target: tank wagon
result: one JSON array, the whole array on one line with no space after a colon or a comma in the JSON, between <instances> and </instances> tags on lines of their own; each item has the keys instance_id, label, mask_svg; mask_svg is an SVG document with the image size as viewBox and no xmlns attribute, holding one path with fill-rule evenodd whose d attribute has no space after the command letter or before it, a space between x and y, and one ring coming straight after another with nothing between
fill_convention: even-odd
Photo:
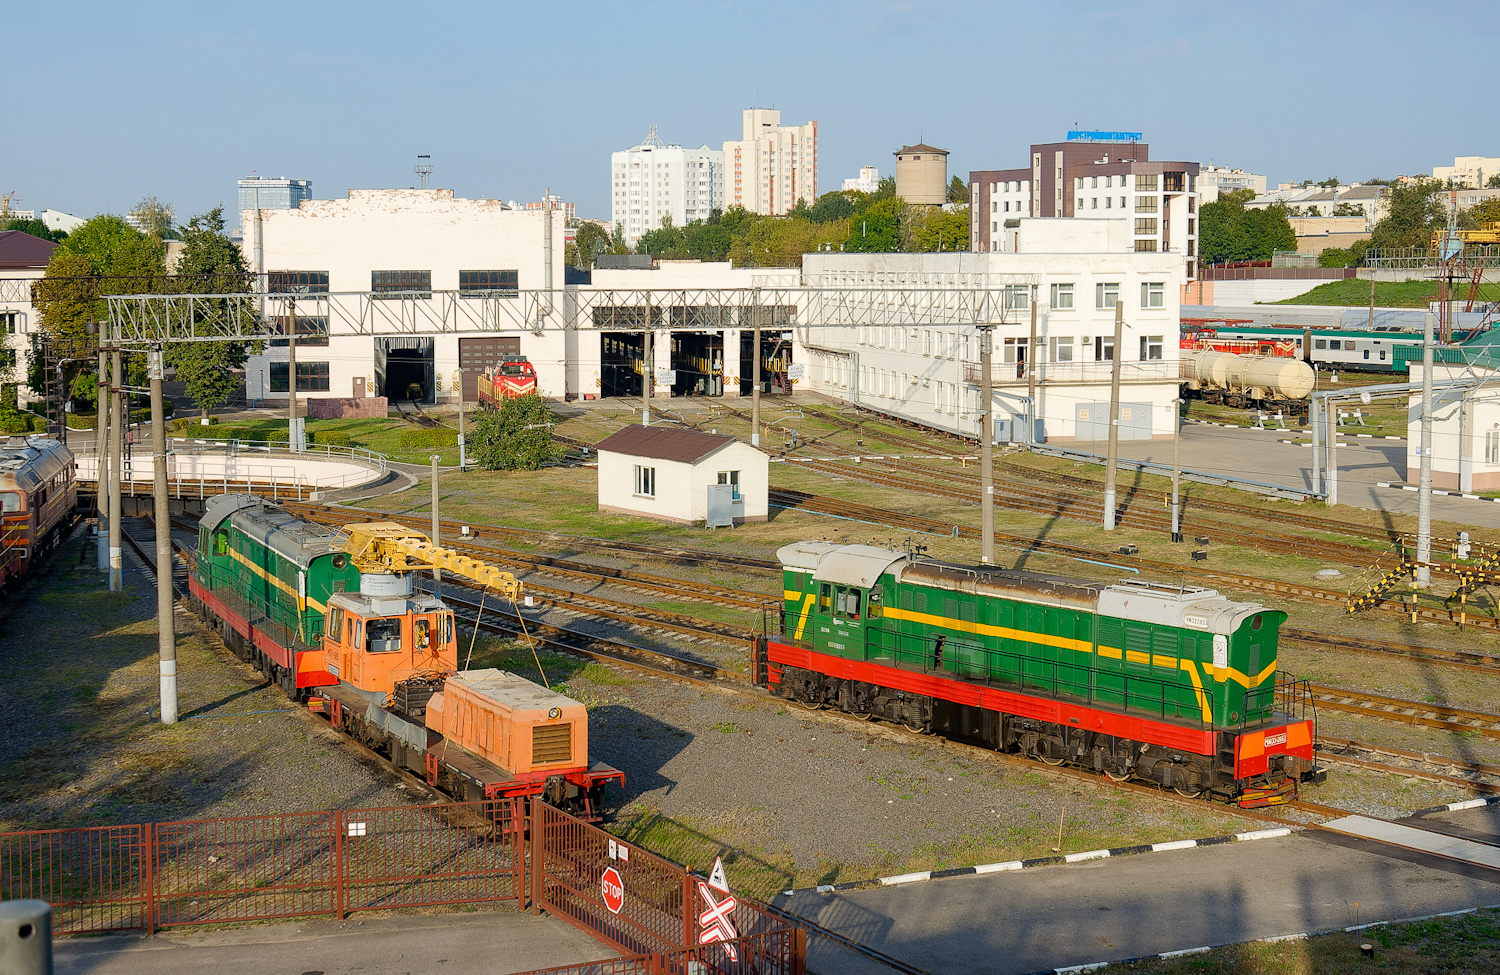
<instances>
[{"instance_id":1,"label":"tank wagon","mask_svg":"<svg viewBox=\"0 0 1500 975\"><path fill-rule=\"evenodd\" d=\"M1307 413L1309 397L1315 386L1315 374L1311 366L1300 360L1280 356L1183 349L1180 353L1180 375L1188 390L1207 400L1237 407L1258 406L1282 409L1298 415Z\"/></svg>"},{"instance_id":2,"label":"tank wagon","mask_svg":"<svg viewBox=\"0 0 1500 975\"><path fill-rule=\"evenodd\" d=\"M1409 360L1421 358L1421 333L1395 327L1377 327L1373 330L1237 325L1224 324L1205 329L1190 329L1183 331L1183 348L1223 348L1229 351L1249 351L1261 355L1274 355L1300 359L1318 368L1388 373L1407 371ZM1244 348L1230 348L1225 344L1232 341L1244 343Z\"/></svg>"},{"instance_id":3,"label":"tank wagon","mask_svg":"<svg viewBox=\"0 0 1500 975\"><path fill-rule=\"evenodd\" d=\"M832 707L1059 765L1070 762L1118 779L1135 777L1193 796L1204 795L1250 807L1289 800L1300 781L1321 780L1324 773L1313 765L1315 718L1306 684L1277 675L1277 639L1284 612L1230 600L1212 590L1133 583L1110 585L984 566L965 566L869 546L804 541L780 549L785 588L782 632L757 642L752 663L755 681L780 697L814 708Z\"/></svg>"},{"instance_id":4,"label":"tank wagon","mask_svg":"<svg viewBox=\"0 0 1500 975\"><path fill-rule=\"evenodd\" d=\"M60 441L36 436L11 436L0 442L0 587L25 576L36 559L59 543L74 514L76 506L76 465L73 453Z\"/></svg>"},{"instance_id":5,"label":"tank wagon","mask_svg":"<svg viewBox=\"0 0 1500 975\"><path fill-rule=\"evenodd\" d=\"M287 695L328 716L335 728L388 757L394 765L424 776L428 783L463 800L537 795L584 818L599 820L606 783L623 782L624 774L606 764L589 764L587 712L581 704L513 674L492 670L459 672L456 624L452 611L442 600L414 589L414 572L436 566L517 597L520 587L512 575L431 545L424 535L390 522L355 526L346 533L297 519L275 504L251 495L229 495L211 500L200 522L197 551L189 582L194 609L217 626L227 646L279 684Z\"/></svg>"}]
</instances>

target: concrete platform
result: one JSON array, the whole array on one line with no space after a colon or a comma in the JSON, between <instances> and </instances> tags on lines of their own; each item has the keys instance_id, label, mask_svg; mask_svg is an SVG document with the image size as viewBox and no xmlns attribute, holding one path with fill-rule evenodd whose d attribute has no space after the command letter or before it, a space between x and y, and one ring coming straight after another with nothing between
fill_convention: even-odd
<instances>
[{"instance_id":1,"label":"concrete platform","mask_svg":"<svg viewBox=\"0 0 1500 975\"><path fill-rule=\"evenodd\" d=\"M57 938L54 947L54 971L60 975L201 975L205 972L230 972L240 975L293 975L316 972L325 975L400 975L441 971L461 975L503 975L614 958L620 955L560 919L503 909L490 911L413 916L354 917L344 921L325 920L249 925L234 929L175 929L149 937L141 935Z\"/></svg>"},{"instance_id":2,"label":"concrete platform","mask_svg":"<svg viewBox=\"0 0 1500 975\"><path fill-rule=\"evenodd\" d=\"M1323 823L1322 828L1432 854L1500 870L1500 847L1472 840L1402 824L1358 815L1351 815Z\"/></svg>"}]
</instances>

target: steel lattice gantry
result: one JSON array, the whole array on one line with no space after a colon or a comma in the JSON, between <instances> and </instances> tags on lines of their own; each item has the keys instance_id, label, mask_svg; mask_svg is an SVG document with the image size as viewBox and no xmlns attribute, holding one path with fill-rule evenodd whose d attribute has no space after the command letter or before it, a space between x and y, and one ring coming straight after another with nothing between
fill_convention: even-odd
<instances>
[{"instance_id":1,"label":"steel lattice gantry","mask_svg":"<svg viewBox=\"0 0 1500 975\"><path fill-rule=\"evenodd\" d=\"M491 333L497 331L636 331L648 327L669 332L729 328L845 328L874 326L970 327L1016 321L1016 312L1005 308L1005 286L1033 284L1033 274L990 275L985 287L785 287L662 289L572 287L504 293L445 291L394 293L348 292L322 293L144 294L109 296L105 342L123 346L154 346L182 342L246 341L285 334L290 315L326 320L329 335L401 336Z\"/></svg>"}]
</instances>

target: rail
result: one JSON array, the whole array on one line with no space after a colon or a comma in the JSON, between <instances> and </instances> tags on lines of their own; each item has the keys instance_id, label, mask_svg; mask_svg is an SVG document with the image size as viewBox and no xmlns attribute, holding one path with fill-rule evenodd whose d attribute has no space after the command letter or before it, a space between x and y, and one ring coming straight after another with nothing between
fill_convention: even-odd
<instances>
[{"instance_id":1,"label":"rail","mask_svg":"<svg viewBox=\"0 0 1500 975\"><path fill-rule=\"evenodd\" d=\"M1230 487L1255 493L1298 501L1324 497L1324 493L1307 488L1299 488L1185 468L1179 468L1180 477L1186 480L1215 486ZM1018 444L1014 445L1038 454L1092 464L1103 464L1107 458L1096 454L1043 444ZM1170 477L1173 469L1170 465L1120 458L1118 464L1119 468Z\"/></svg>"}]
</instances>

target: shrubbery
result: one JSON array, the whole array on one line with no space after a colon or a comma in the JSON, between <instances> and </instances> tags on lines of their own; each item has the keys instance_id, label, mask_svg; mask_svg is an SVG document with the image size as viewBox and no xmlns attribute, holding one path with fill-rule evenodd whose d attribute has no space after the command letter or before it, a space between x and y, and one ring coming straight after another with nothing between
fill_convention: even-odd
<instances>
[{"instance_id":1,"label":"shrubbery","mask_svg":"<svg viewBox=\"0 0 1500 975\"><path fill-rule=\"evenodd\" d=\"M0 412L0 433L15 435L33 433L44 433L48 427L45 418L33 414L16 411Z\"/></svg>"},{"instance_id":2,"label":"shrubbery","mask_svg":"<svg viewBox=\"0 0 1500 975\"><path fill-rule=\"evenodd\" d=\"M449 428L423 430L405 431L400 434L400 446L404 449L422 449L456 447L457 443L457 433Z\"/></svg>"},{"instance_id":3,"label":"shrubbery","mask_svg":"<svg viewBox=\"0 0 1500 975\"><path fill-rule=\"evenodd\" d=\"M481 467L488 470L533 470L560 458L562 451L553 439L550 426L556 421L548 405L539 395L532 394L507 401L498 409L482 409L475 416L471 438L471 454Z\"/></svg>"}]
</instances>

